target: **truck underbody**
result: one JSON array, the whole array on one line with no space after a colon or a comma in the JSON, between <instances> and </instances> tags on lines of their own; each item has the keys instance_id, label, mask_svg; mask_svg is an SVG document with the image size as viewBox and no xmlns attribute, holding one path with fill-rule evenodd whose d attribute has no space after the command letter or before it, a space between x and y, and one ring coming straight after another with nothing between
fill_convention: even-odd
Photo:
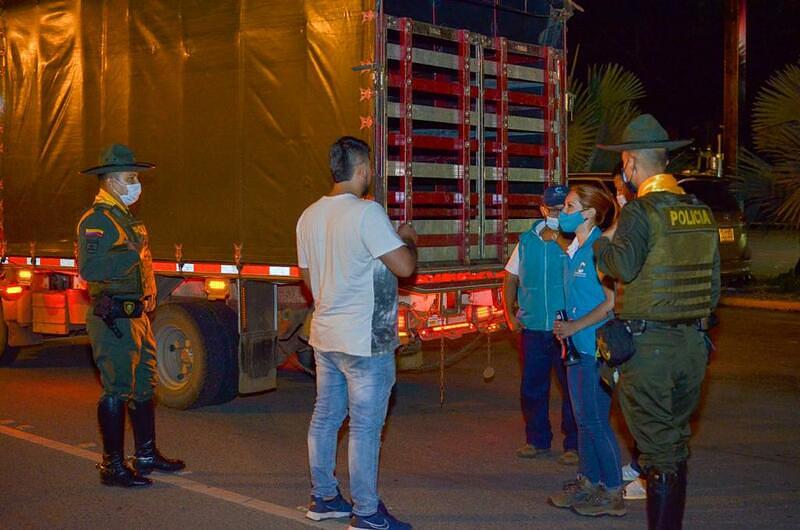
<instances>
[{"instance_id":1,"label":"truck underbody","mask_svg":"<svg viewBox=\"0 0 800 530\"><path fill-rule=\"evenodd\" d=\"M93 183L75 174L101 144L119 136L164 166L163 175L146 182L140 214L152 233L159 304L152 317L159 362L159 399L171 407L186 408L224 402L238 395L276 388L276 368L289 352L303 348L302 327L310 312L309 298L301 287L294 256L294 224L301 210L326 190L325 149L337 136L359 130L374 148L375 196L395 223L412 222L420 236L419 273L401 285L398 330L407 358L425 341L496 331L504 322L500 292L504 264L520 233L531 227L544 186L565 178L564 61L562 50L509 39L496 29L492 34L413 19L415 2L390 2L392 14L383 12L383 4L348 0L287 3L259 1L243 27L225 26L226 7L213 12L150 11L138 5L126 21L106 12L104 30L87 29L92 13L79 14L78 6L49 5L5 10L6 30L37 27L6 42L4 88L9 109L5 116L3 272L0 364L13 361L19 347L39 343L49 338L83 333L89 297L75 266L73 227L81 210L90 204ZM53 72L23 54L32 41L62 61ZM47 46L54 13L71 17L58 52ZM122 51L128 55L121 80L95 66ZM225 108L208 108L208 96L233 95L233 125ZM27 86L19 76L33 67L41 67L37 86ZM193 102L189 82L205 81L204 98ZM108 121L121 109L126 129L115 131ZM52 120L42 126L24 106L34 100L37 113ZM41 136L62 146L49 160ZM214 45L237 55L239 63L230 65ZM251 39L246 51L236 47L230 36ZM60 95L39 92L56 79ZM125 39L107 29L115 24L126 30ZM23 144L38 137L38 152ZM7 135L14 125L21 131L15 140ZM64 47L84 45L68 57ZM183 28L170 26L183 15ZM88 138L69 146L75 135ZM306 29L290 38L291 28ZM94 46L106 39L107 49ZM276 44L275 34L288 39Z\"/></svg>"}]
</instances>

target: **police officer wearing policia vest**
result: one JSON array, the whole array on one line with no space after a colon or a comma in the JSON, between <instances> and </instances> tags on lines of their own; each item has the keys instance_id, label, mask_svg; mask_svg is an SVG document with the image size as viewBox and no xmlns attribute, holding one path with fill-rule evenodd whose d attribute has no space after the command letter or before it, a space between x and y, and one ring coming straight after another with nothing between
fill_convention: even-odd
<instances>
[{"instance_id":1,"label":"police officer wearing policia vest","mask_svg":"<svg viewBox=\"0 0 800 530\"><path fill-rule=\"evenodd\" d=\"M668 150L687 145L690 141L669 141L667 133L652 115L643 115L630 122L623 134L622 143L597 147L622 153L623 179L637 197L622 208L617 225L595 243L594 248L598 266L602 272L618 280L615 307L616 318L626 322L633 333L634 355L620 366L619 397L624 416L641 452L640 464L646 472L648 525L650 529L681 529L685 503L689 432L689 421L698 404L708 356L703 325L717 304L720 290L718 233L711 210L691 195L685 194L672 175L665 174Z\"/></svg>"},{"instance_id":2,"label":"police officer wearing policia vest","mask_svg":"<svg viewBox=\"0 0 800 530\"><path fill-rule=\"evenodd\" d=\"M79 274L88 282L91 303L87 316L87 328L103 389L97 411L103 442L103 462L99 465L101 482L106 485L127 487L148 486L153 482L144 476L152 471L173 472L185 468L184 462L164 457L156 447L153 392L156 378L155 342L147 313L155 308L156 288L145 225L133 216L129 208L139 197L142 188L138 178L138 171L153 169L153 164L136 162L132 151L126 146L114 144L101 155L100 165L84 170L83 174L98 175L99 191L92 206L81 218L78 224L79 257ZM124 437L126 410L129 411L136 446L132 466L125 462Z\"/></svg>"}]
</instances>

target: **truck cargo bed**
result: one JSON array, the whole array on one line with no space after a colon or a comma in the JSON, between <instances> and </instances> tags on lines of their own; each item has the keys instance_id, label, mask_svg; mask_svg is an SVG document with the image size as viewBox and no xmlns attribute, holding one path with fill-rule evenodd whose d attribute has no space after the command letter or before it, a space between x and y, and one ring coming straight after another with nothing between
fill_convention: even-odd
<instances>
[{"instance_id":1,"label":"truck cargo bed","mask_svg":"<svg viewBox=\"0 0 800 530\"><path fill-rule=\"evenodd\" d=\"M144 190L135 212L147 224L156 261L198 263L295 265L294 228L301 211L330 188L327 148L339 135L359 135L374 146L376 172L375 195L395 222L413 222L421 236L420 269L485 269L501 265L518 236L538 214L538 199L546 183L563 180L562 51L512 39L540 33L546 20L518 10L504 11L489 25L497 3L447 1L447 8L428 1L386 2L386 15L373 11L383 4L362 0L267 0L208 3L133 2L124 10L103 8L104 3L73 1L10 4L4 9L6 73L2 89L5 105L2 163L4 255L69 258L74 254L75 224L97 191L95 179L77 172L94 164L104 146L115 141L131 145L139 160L156 163L158 169L140 174ZM440 21L439 25L405 18L409 14Z\"/></svg>"}]
</instances>

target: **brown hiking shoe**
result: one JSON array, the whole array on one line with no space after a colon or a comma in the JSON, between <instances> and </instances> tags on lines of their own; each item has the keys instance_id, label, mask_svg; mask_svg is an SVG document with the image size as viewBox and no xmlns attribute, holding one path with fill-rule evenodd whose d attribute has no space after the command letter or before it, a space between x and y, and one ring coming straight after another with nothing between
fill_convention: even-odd
<instances>
[{"instance_id":1,"label":"brown hiking shoe","mask_svg":"<svg viewBox=\"0 0 800 530\"><path fill-rule=\"evenodd\" d=\"M558 463L562 465L573 466L578 465L579 461L579 456L576 450L567 450L562 453L557 460Z\"/></svg>"},{"instance_id":2,"label":"brown hiking shoe","mask_svg":"<svg viewBox=\"0 0 800 530\"><path fill-rule=\"evenodd\" d=\"M592 493L579 502L575 503L572 507L573 511L579 515L596 517L605 515L614 516L624 516L627 512L624 502L622 488L608 489L601 485L595 489Z\"/></svg>"},{"instance_id":3,"label":"brown hiking shoe","mask_svg":"<svg viewBox=\"0 0 800 530\"><path fill-rule=\"evenodd\" d=\"M594 494L596 487L589 482L586 478L582 477L575 480L569 481L563 484L562 491L549 497L548 502L555 507L560 508L570 508L576 504L584 501Z\"/></svg>"},{"instance_id":4,"label":"brown hiking shoe","mask_svg":"<svg viewBox=\"0 0 800 530\"><path fill-rule=\"evenodd\" d=\"M517 449L516 453L519 458L526 458L531 459L536 458L549 457L551 454L550 449L541 449L537 448L530 444L526 444Z\"/></svg>"}]
</instances>

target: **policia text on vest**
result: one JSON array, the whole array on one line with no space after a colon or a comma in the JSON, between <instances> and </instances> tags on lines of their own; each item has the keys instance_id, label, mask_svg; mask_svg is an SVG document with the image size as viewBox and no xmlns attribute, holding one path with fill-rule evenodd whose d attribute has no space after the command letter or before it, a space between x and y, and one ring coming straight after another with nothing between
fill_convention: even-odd
<instances>
[{"instance_id":1,"label":"policia text on vest","mask_svg":"<svg viewBox=\"0 0 800 530\"><path fill-rule=\"evenodd\" d=\"M715 224L707 207L703 206L686 206L682 207L670 207L663 209L667 217L665 225L669 229L674 230L704 228L713 228Z\"/></svg>"}]
</instances>

